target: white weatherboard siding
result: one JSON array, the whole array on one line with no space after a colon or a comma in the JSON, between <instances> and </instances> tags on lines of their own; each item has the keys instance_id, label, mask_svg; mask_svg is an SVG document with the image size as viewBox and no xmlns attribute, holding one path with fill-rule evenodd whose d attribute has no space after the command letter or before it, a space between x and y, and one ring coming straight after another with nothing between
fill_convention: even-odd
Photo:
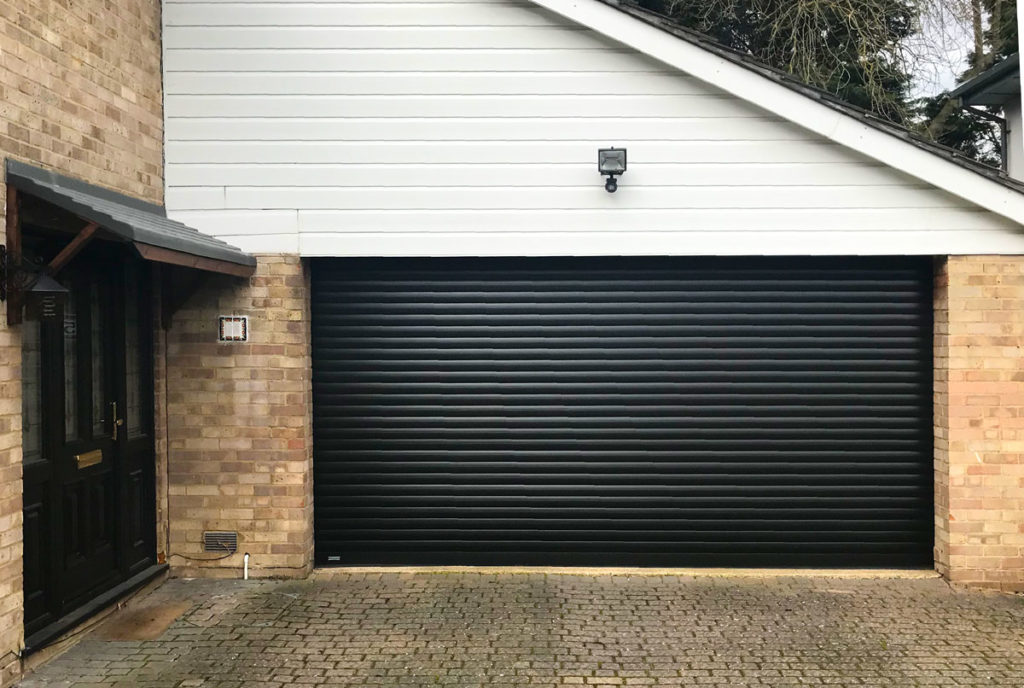
<instances>
[{"instance_id":1,"label":"white weatherboard siding","mask_svg":"<svg viewBox=\"0 0 1024 688\"><path fill-rule=\"evenodd\" d=\"M227 2L164 2L167 209L173 217L253 252L299 252L308 256L469 255L915 254L1024 253L1024 233L1017 224L874 161L530 3L495 0L376 2ZM598 147L628 147L629 167L616 194L607 194L595 167Z\"/></svg>"}]
</instances>

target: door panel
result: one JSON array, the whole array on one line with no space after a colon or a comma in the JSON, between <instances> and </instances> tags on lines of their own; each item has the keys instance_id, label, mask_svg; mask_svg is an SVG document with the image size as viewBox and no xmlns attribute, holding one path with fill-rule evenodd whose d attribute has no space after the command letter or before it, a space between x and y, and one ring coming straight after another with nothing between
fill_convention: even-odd
<instances>
[{"instance_id":1,"label":"door panel","mask_svg":"<svg viewBox=\"0 0 1024 688\"><path fill-rule=\"evenodd\" d=\"M112 517L116 499L115 474L118 464L114 446L107 434L105 418L113 386L116 352L108 320L112 320L110 277L111 263L103 261L106 271L69 271L64 283L71 290L61 326L63 369L62 400L64 437L55 450L57 458L57 479L64 485L63 515L66 549L62 573L65 604L75 605L118 580L115 521ZM96 456L100 459L94 463L81 457Z\"/></svg>"},{"instance_id":2,"label":"door panel","mask_svg":"<svg viewBox=\"0 0 1024 688\"><path fill-rule=\"evenodd\" d=\"M153 323L148 305L149 270L119 248L100 243L85 250L58 277L70 293L61 318L25 323L27 360L39 359L39 380L26 376L24 384L41 409L38 433L38 451L25 460L26 563L25 590L33 605L26 607L26 636L74 610L155 561L155 504L145 504L154 500L154 453L150 402L138 404L136 424L147 427L129 441L123 427L129 371L137 394L152 393L151 337L142 333ZM130 347L135 361L129 366L125 353ZM129 319L132 336L131 345L126 341ZM38 330L38 346L32 336L33 327ZM45 257L45 242L36 247ZM23 411L28 419L33 411L27 406Z\"/></svg>"},{"instance_id":3,"label":"door panel","mask_svg":"<svg viewBox=\"0 0 1024 688\"><path fill-rule=\"evenodd\" d=\"M118 417L124 424L118 427L117 442L122 469L123 509L118 513L124 529L121 534L124 544L121 553L121 567L130 576L152 564L155 550L156 496L155 492L153 418L153 313L148 289L139 289L134 285L149 284L149 272L144 262L124 263L124 270L118 276L124 298L123 317L117 322L118 370L123 373L115 380L118 399Z\"/></svg>"},{"instance_id":4,"label":"door panel","mask_svg":"<svg viewBox=\"0 0 1024 688\"><path fill-rule=\"evenodd\" d=\"M49 608L46 582L49 578L49 567L47 558L49 530L48 518L51 511L45 493L34 485L25 491L23 513L24 520L23 531L24 544L23 551L24 606L26 619L44 623L49 621Z\"/></svg>"}]
</instances>

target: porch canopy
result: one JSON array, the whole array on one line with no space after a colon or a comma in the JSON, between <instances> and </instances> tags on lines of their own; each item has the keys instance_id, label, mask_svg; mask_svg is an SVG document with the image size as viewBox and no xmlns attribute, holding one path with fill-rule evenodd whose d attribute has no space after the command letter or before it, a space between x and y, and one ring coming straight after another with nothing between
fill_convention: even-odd
<instances>
[{"instance_id":1,"label":"porch canopy","mask_svg":"<svg viewBox=\"0 0 1024 688\"><path fill-rule=\"evenodd\" d=\"M255 272L256 259L238 248L167 217L165 208L76 179L13 160L6 161L6 180L9 186L77 216L88 223L86 240L99 230L113 238L131 243L143 259L209 272L248 277Z\"/></svg>"}]
</instances>

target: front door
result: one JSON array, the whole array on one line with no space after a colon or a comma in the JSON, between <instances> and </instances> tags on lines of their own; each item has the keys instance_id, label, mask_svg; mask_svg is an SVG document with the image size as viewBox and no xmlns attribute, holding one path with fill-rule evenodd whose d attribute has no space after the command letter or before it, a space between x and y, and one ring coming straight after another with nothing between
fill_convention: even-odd
<instances>
[{"instance_id":1,"label":"front door","mask_svg":"<svg viewBox=\"0 0 1024 688\"><path fill-rule=\"evenodd\" d=\"M155 511L151 331L148 267L120 247L99 244L82 253L57 278L70 292L62 314L52 318L28 317L23 326L23 402L25 581L25 631L27 640L154 563L155 549ZM45 253L45 242L39 242L38 249Z\"/></svg>"}]
</instances>

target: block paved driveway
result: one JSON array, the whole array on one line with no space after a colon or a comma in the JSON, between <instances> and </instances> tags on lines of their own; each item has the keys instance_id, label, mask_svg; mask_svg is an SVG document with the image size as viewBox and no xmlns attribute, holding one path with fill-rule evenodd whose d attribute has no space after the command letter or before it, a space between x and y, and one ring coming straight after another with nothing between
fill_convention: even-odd
<instances>
[{"instance_id":1,"label":"block paved driveway","mask_svg":"<svg viewBox=\"0 0 1024 688\"><path fill-rule=\"evenodd\" d=\"M811 578L740 578L451 573L417 574L358 574L326 571L307 581L170 581L131 608L187 600L192 606L153 641L100 640L101 630L21 682L22 687L103 686L251 688L293 686L569 686L573 685L742 686L1024 686L1024 597L956 590L937 578L910 580L854 580Z\"/></svg>"}]
</instances>

